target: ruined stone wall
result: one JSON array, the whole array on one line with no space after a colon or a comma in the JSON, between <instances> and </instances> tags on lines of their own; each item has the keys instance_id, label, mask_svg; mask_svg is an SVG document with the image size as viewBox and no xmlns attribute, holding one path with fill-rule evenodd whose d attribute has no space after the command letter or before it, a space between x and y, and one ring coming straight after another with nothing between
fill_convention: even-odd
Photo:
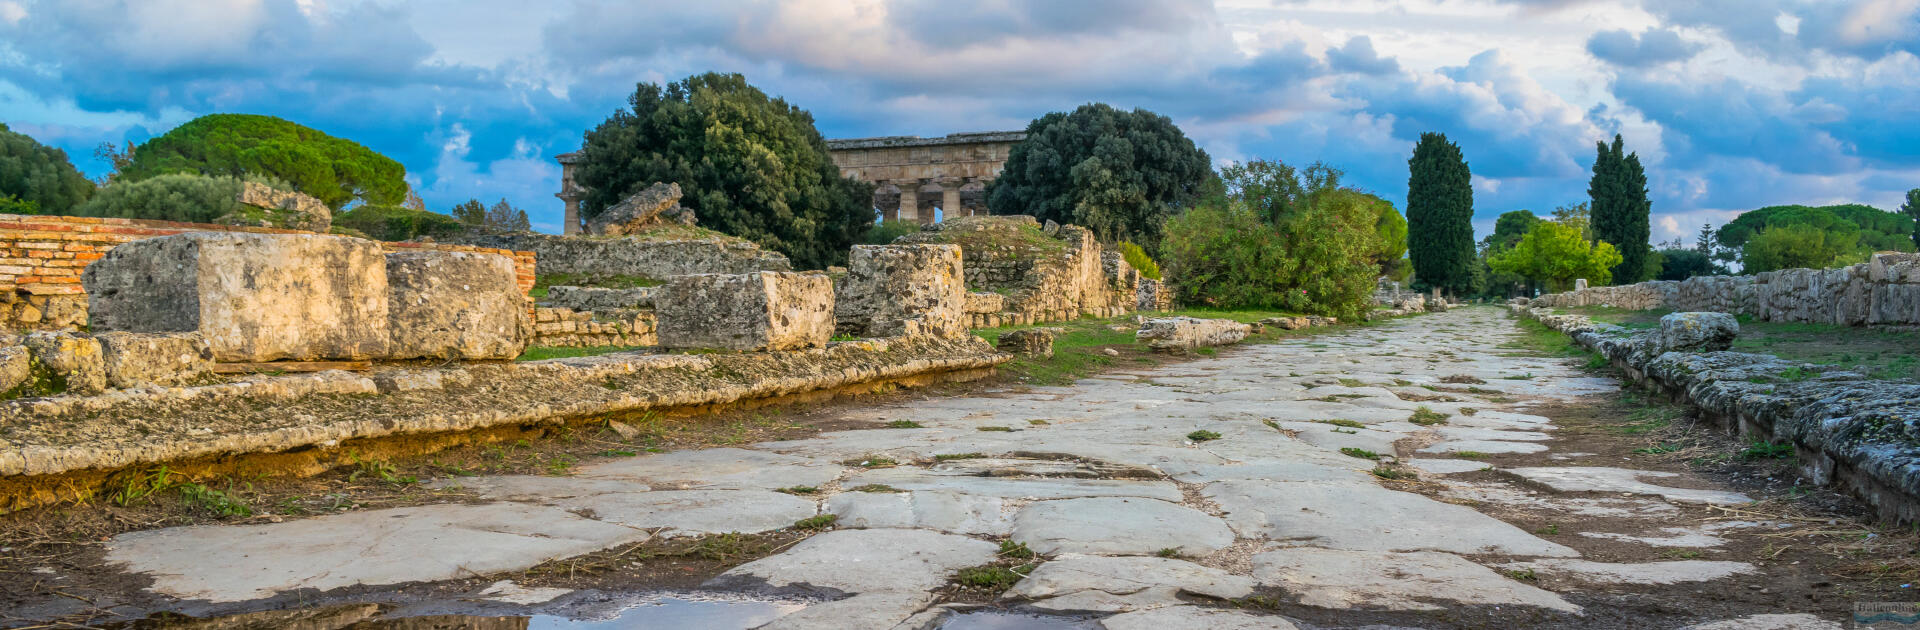
<instances>
[{"instance_id":1,"label":"ruined stone wall","mask_svg":"<svg viewBox=\"0 0 1920 630\"><path fill-rule=\"evenodd\" d=\"M17 329L72 330L87 322L87 298L80 282L82 269L114 247L127 242L189 232L209 231L271 234L305 234L310 232L272 228L128 219L0 214L0 327ZM482 247L431 243L385 242L380 245L388 251L423 249L492 253L513 257L521 289L530 290L534 285L535 253Z\"/></svg>"},{"instance_id":2,"label":"ruined stone wall","mask_svg":"<svg viewBox=\"0 0 1920 630\"><path fill-rule=\"evenodd\" d=\"M1135 309L1138 274L1118 258L1109 265L1104 249L1088 230L1075 226L1049 226L1045 228L1030 215L1003 216L961 217L944 221L898 239L899 244L955 244L961 246L964 280L969 291L998 293L1004 297L1002 312L971 318L975 326L1021 325L1074 319L1083 316L1112 317Z\"/></svg>"},{"instance_id":3,"label":"ruined stone wall","mask_svg":"<svg viewBox=\"0 0 1920 630\"><path fill-rule=\"evenodd\" d=\"M1623 286L1597 287L1542 296L1531 301L1533 306L1556 307L1600 306L1637 310L1715 311L1750 316L1757 320L1845 325L1920 325L1920 254L1879 253L1865 263L1834 269L1789 269L1744 276L1701 276L1682 281L1655 281Z\"/></svg>"},{"instance_id":4,"label":"ruined stone wall","mask_svg":"<svg viewBox=\"0 0 1920 630\"><path fill-rule=\"evenodd\" d=\"M728 238L662 240L620 237L567 236L532 233L478 234L453 238L449 240L475 246L528 251L536 254L538 274L575 274L589 277L638 276L660 279L676 276L704 273L732 274L791 270L791 264L783 254L763 250L751 242Z\"/></svg>"},{"instance_id":5,"label":"ruined stone wall","mask_svg":"<svg viewBox=\"0 0 1920 630\"><path fill-rule=\"evenodd\" d=\"M557 347L657 346L655 311L648 309L632 309L621 311L578 311L568 308L539 307L534 310L534 333L533 346Z\"/></svg>"}]
</instances>

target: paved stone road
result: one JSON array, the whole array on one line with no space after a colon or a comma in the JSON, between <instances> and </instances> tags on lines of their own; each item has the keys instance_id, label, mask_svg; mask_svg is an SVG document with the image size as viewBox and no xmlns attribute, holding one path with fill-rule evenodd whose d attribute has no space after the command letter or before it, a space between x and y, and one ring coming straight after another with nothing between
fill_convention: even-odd
<instances>
[{"instance_id":1,"label":"paved stone road","mask_svg":"<svg viewBox=\"0 0 1920 630\"><path fill-rule=\"evenodd\" d=\"M1407 465L1430 477L1481 470L1486 465L1450 454L1543 452L1553 424L1524 405L1453 393L1461 402L1431 401L1444 376L1473 376L1509 396L1561 398L1614 390L1614 381L1584 376L1559 361L1505 356L1493 347L1513 334L1513 324L1494 309L1468 309L1278 343L1225 350L1217 358L1113 373L1066 387L921 400L844 412L855 419L916 421L925 428L841 431L802 440L654 455L592 466L569 478L522 476L459 480L498 502L367 511L268 525L191 527L124 534L111 545L111 558L155 577L155 590L182 598L240 602L294 589L436 580L504 570L659 536L774 530L820 513L837 514L839 526L776 555L731 569L710 586L733 589L787 588L846 597L787 613L767 628L936 628L945 610L928 605L955 570L992 561L1002 538L1024 543L1048 559L1009 592L1037 611L1097 611L1106 629L1289 628L1285 618L1195 605L1193 595L1231 600L1274 586L1289 600L1324 609L1438 610L1466 605L1533 607L1568 614L1587 614L1562 594L1507 577L1502 571L1525 570L1605 584L1708 582L1757 571L1745 563L1695 560L1631 564L1604 564L1468 506L1548 505L1573 517L1652 518L1673 511L1672 502L1744 503L1737 493L1660 486L1661 475L1601 467L1530 467L1509 471L1559 492L1525 492L1507 484L1449 483L1446 503L1373 476L1377 462L1341 452L1396 453L1396 442L1416 447ZM1727 627L1836 627L1803 615L1735 620ZM1643 543L1714 545L1713 531L1678 528ZM1421 406L1448 417L1443 425L1410 423ZM774 491L794 485L819 487L812 497ZM1195 431L1217 432L1218 439L1191 441Z\"/></svg>"}]
</instances>

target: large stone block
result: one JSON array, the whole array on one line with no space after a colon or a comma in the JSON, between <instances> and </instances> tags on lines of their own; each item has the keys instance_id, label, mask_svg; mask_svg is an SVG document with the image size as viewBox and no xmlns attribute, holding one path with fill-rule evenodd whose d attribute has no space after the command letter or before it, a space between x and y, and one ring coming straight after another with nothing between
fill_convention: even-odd
<instances>
[{"instance_id":1,"label":"large stone block","mask_svg":"<svg viewBox=\"0 0 1920 630\"><path fill-rule=\"evenodd\" d=\"M1228 319L1202 319L1187 317L1170 317L1145 320L1138 329L1135 339L1149 344L1152 349L1162 351L1176 351L1236 343L1251 333L1251 325Z\"/></svg>"},{"instance_id":2,"label":"large stone block","mask_svg":"<svg viewBox=\"0 0 1920 630\"><path fill-rule=\"evenodd\" d=\"M36 332L26 336L24 344L38 363L54 381L51 385L53 390L76 394L96 394L104 391L107 383L100 342L90 337L62 332Z\"/></svg>"},{"instance_id":3,"label":"large stone block","mask_svg":"<svg viewBox=\"0 0 1920 630\"><path fill-rule=\"evenodd\" d=\"M713 348L752 351L797 349L824 346L834 331L834 291L827 275L764 271L750 274L700 274L677 277L663 287L655 301L659 344L671 348Z\"/></svg>"},{"instance_id":4,"label":"large stone block","mask_svg":"<svg viewBox=\"0 0 1920 630\"><path fill-rule=\"evenodd\" d=\"M389 358L506 359L518 357L532 337L532 325L526 297L517 286L513 260L497 254L438 251L412 251L386 254L386 276L389 293Z\"/></svg>"},{"instance_id":5,"label":"large stone block","mask_svg":"<svg viewBox=\"0 0 1920 630\"><path fill-rule=\"evenodd\" d=\"M384 254L374 241L338 236L199 232L147 239L120 245L87 267L82 278L89 297L90 323L94 331L163 332L198 332L206 339L218 361L250 361L334 359L367 359L388 355L388 286Z\"/></svg>"},{"instance_id":6,"label":"large stone block","mask_svg":"<svg viewBox=\"0 0 1920 630\"><path fill-rule=\"evenodd\" d=\"M197 333L134 333L117 331L101 333L95 336L101 346L106 378L109 385L116 388L127 388L148 385L181 385L190 383L209 374L213 363L213 353L205 339Z\"/></svg>"},{"instance_id":7,"label":"large stone block","mask_svg":"<svg viewBox=\"0 0 1920 630\"><path fill-rule=\"evenodd\" d=\"M544 302L551 307L568 308L577 311L603 311L652 307L659 287L617 288L567 286L551 286Z\"/></svg>"},{"instance_id":8,"label":"large stone block","mask_svg":"<svg viewBox=\"0 0 1920 630\"><path fill-rule=\"evenodd\" d=\"M922 333L948 337L965 334L964 310L967 302L961 259L961 248L957 245L914 244L910 245L856 245L852 249L844 292L848 303L838 305L840 319L865 323L864 335L878 337Z\"/></svg>"}]
</instances>

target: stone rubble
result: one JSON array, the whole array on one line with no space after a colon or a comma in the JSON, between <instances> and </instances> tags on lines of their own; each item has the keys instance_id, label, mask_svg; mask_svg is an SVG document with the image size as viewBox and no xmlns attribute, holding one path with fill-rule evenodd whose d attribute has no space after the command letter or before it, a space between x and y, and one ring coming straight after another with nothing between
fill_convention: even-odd
<instances>
[{"instance_id":1,"label":"stone rubble","mask_svg":"<svg viewBox=\"0 0 1920 630\"><path fill-rule=\"evenodd\" d=\"M1188 317L1151 318L1141 323L1136 335L1136 340L1147 343L1155 351L1191 351L1196 349L1237 343L1253 332L1252 326L1230 319L1200 319Z\"/></svg>"},{"instance_id":2,"label":"stone rubble","mask_svg":"<svg viewBox=\"0 0 1920 630\"><path fill-rule=\"evenodd\" d=\"M619 236L641 233L654 226L668 223L691 226L697 223L697 218L692 210L679 206L678 202L683 193L677 183L656 183L632 195L621 202L605 209L599 214L587 221L587 230L591 235L606 236Z\"/></svg>"}]
</instances>

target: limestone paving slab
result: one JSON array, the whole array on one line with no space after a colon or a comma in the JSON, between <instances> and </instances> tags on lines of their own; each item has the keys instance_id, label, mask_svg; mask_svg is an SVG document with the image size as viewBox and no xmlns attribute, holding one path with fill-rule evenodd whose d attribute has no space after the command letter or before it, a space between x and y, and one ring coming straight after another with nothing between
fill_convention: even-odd
<instances>
[{"instance_id":1,"label":"limestone paving slab","mask_svg":"<svg viewBox=\"0 0 1920 630\"><path fill-rule=\"evenodd\" d=\"M832 531L810 537L784 552L735 567L707 582L707 588L771 588L833 593L927 592L945 584L950 574L962 568L987 564L997 553L998 545L969 537L912 529L849 529Z\"/></svg>"},{"instance_id":2,"label":"limestone paving slab","mask_svg":"<svg viewBox=\"0 0 1920 630\"><path fill-rule=\"evenodd\" d=\"M1137 497L1179 502L1183 496L1176 485L1167 481L1058 478L1032 478L986 477L934 474L915 467L897 467L862 471L841 482L844 487L855 487L871 484L881 484L908 491L943 491L1015 499L1045 500L1090 497Z\"/></svg>"},{"instance_id":3,"label":"limestone paving slab","mask_svg":"<svg viewBox=\"0 0 1920 630\"><path fill-rule=\"evenodd\" d=\"M1013 539L1026 544L1037 553L1149 554L1167 548L1180 548L1185 554L1204 555L1233 544L1234 534L1220 519L1186 506L1159 500L1124 497L1099 497L1038 502L1026 506L1015 516L1011 533Z\"/></svg>"},{"instance_id":4,"label":"limestone paving slab","mask_svg":"<svg viewBox=\"0 0 1920 630\"><path fill-rule=\"evenodd\" d=\"M812 604L760 626L756 630L840 630L852 628L891 628L909 618L933 601L934 595L928 592L898 591L881 591L854 595L844 599Z\"/></svg>"},{"instance_id":5,"label":"limestone paving slab","mask_svg":"<svg viewBox=\"0 0 1920 630\"><path fill-rule=\"evenodd\" d=\"M1241 537L1285 541L1290 543L1353 551L1444 551L1456 553L1498 553L1527 556L1570 557L1578 555L1574 550L1539 538L1505 522L1463 506L1440 502L1418 494L1391 490L1369 483L1223 481L1206 485L1201 491L1224 511L1226 521Z\"/></svg>"},{"instance_id":6,"label":"limestone paving slab","mask_svg":"<svg viewBox=\"0 0 1920 630\"><path fill-rule=\"evenodd\" d=\"M999 497L936 491L916 492L842 492L827 499L825 511L838 516L835 526L849 528L916 528L971 535L1006 536L1013 526L1005 501Z\"/></svg>"},{"instance_id":7,"label":"limestone paving slab","mask_svg":"<svg viewBox=\"0 0 1920 630\"><path fill-rule=\"evenodd\" d=\"M1179 559L1134 556L1114 557L1066 553L1044 563L1002 595L1003 599L1032 600L1031 607L1066 612L1123 612L1173 606L1182 603L1178 596L1182 592L1223 599L1233 599L1251 595L1256 584L1254 579Z\"/></svg>"},{"instance_id":8,"label":"limestone paving slab","mask_svg":"<svg viewBox=\"0 0 1920 630\"><path fill-rule=\"evenodd\" d=\"M735 532L758 533L790 527L796 521L818 515L818 506L813 500L767 490L670 490L648 492L603 494L564 500L557 504L573 509L586 511L599 520L650 530L658 529L662 537L678 537Z\"/></svg>"},{"instance_id":9,"label":"limestone paving slab","mask_svg":"<svg viewBox=\"0 0 1920 630\"><path fill-rule=\"evenodd\" d=\"M1427 454L1446 454L1468 452L1475 452L1491 454L1527 454L1548 451L1547 445L1530 442L1501 441L1497 440L1452 440L1440 442L1420 449L1416 452Z\"/></svg>"},{"instance_id":10,"label":"limestone paving slab","mask_svg":"<svg viewBox=\"0 0 1920 630\"><path fill-rule=\"evenodd\" d=\"M1737 575L1757 574L1757 568L1745 562L1689 560L1638 563L1608 563L1577 559L1543 559L1528 562L1512 563L1502 566L1514 569L1531 569L1541 574L1568 577L1599 583L1644 584L1664 585L1685 582L1713 581Z\"/></svg>"},{"instance_id":11,"label":"limestone paving slab","mask_svg":"<svg viewBox=\"0 0 1920 630\"><path fill-rule=\"evenodd\" d=\"M1793 614L1766 614L1754 615L1741 618L1690 625L1680 630L1843 630L1841 624L1823 619L1811 614L1797 613Z\"/></svg>"},{"instance_id":12,"label":"limestone paving slab","mask_svg":"<svg viewBox=\"0 0 1920 630\"><path fill-rule=\"evenodd\" d=\"M261 598L296 589L326 590L359 584L378 585L460 578L528 568L548 560L582 554L612 546L647 540L648 534L635 528L587 519L553 507L508 503L475 505L446 504L362 511L268 524L235 526L194 526L132 532L116 536L107 544L107 560L153 577L152 590L177 598L229 602Z\"/></svg>"},{"instance_id":13,"label":"limestone paving slab","mask_svg":"<svg viewBox=\"0 0 1920 630\"><path fill-rule=\"evenodd\" d=\"M1582 609L1555 594L1518 582L1456 555L1433 552L1389 553L1304 548L1277 549L1253 556L1253 575L1262 585L1280 587L1306 605L1333 609L1382 608L1393 610L1442 610L1446 603L1471 604L1524 605L1566 612L1578 612Z\"/></svg>"},{"instance_id":14,"label":"limestone paving slab","mask_svg":"<svg viewBox=\"0 0 1920 630\"><path fill-rule=\"evenodd\" d=\"M1478 471L1487 469L1492 466L1484 462L1464 459L1428 459L1416 458L1408 460L1407 465L1424 474L1441 475L1455 474Z\"/></svg>"},{"instance_id":15,"label":"limestone paving slab","mask_svg":"<svg viewBox=\"0 0 1920 630\"><path fill-rule=\"evenodd\" d=\"M575 476L594 479L623 479L639 481L656 487L669 488L777 488L796 486L821 486L839 477L845 471L841 465L809 458L763 451L733 448L717 448L674 452L630 458L581 468Z\"/></svg>"},{"instance_id":16,"label":"limestone paving slab","mask_svg":"<svg viewBox=\"0 0 1920 630\"><path fill-rule=\"evenodd\" d=\"M1605 467L1523 467L1506 470L1510 473L1541 484L1560 492L1610 492L1659 496L1671 502L1700 504L1735 505L1750 503L1752 499L1741 493L1727 491L1673 488L1645 482L1641 478L1663 478L1678 477L1677 473Z\"/></svg>"}]
</instances>

